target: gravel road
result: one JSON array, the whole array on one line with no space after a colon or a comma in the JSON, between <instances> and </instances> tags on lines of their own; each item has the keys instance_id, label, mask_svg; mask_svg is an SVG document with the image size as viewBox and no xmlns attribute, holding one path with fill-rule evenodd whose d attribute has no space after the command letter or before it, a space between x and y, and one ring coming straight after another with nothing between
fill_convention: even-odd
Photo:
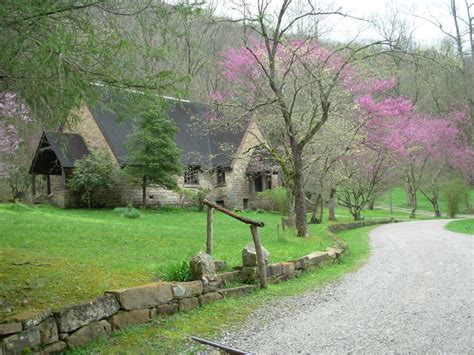
<instances>
[{"instance_id":1,"label":"gravel road","mask_svg":"<svg viewBox=\"0 0 474 355\"><path fill-rule=\"evenodd\" d=\"M441 353L474 354L474 237L443 230L447 220L433 220L384 225L375 229L370 234L372 253L368 261L359 271L347 275L340 281L330 285L321 290L307 293L301 296L285 298L261 308L249 318L248 323L242 331L224 335L220 342L253 353L271 354L322 353Z\"/></svg>"}]
</instances>

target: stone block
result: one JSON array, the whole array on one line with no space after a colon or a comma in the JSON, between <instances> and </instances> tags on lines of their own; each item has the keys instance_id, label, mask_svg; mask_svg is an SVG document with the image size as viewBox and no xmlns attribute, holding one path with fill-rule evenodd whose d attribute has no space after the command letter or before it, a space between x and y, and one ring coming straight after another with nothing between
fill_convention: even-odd
<instances>
[{"instance_id":1,"label":"stone block","mask_svg":"<svg viewBox=\"0 0 474 355\"><path fill-rule=\"evenodd\" d=\"M8 320L21 323L23 328L24 329L28 329L38 325L47 318L51 316L51 310L31 310L29 311L25 311L8 318Z\"/></svg>"},{"instance_id":2,"label":"stone block","mask_svg":"<svg viewBox=\"0 0 474 355\"><path fill-rule=\"evenodd\" d=\"M150 310L149 308L150 319L153 319L155 316L156 318L157 312L156 308L151 308Z\"/></svg>"},{"instance_id":3,"label":"stone block","mask_svg":"<svg viewBox=\"0 0 474 355\"><path fill-rule=\"evenodd\" d=\"M172 303L161 305L156 308L157 314L162 315L169 315L177 313L179 308L178 307L178 303L174 303L175 302Z\"/></svg>"},{"instance_id":4,"label":"stone block","mask_svg":"<svg viewBox=\"0 0 474 355\"><path fill-rule=\"evenodd\" d=\"M111 331L111 326L106 320L102 320L97 322L91 323L79 329L73 333L65 339L66 342L71 348L79 346L83 346L92 340L104 337Z\"/></svg>"},{"instance_id":5,"label":"stone block","mask_svg":"<svg viewBox=\"0 0 474 355\"><path fill-rule=\"evenodd\" d=\"M283 275L283 267L280 262L276 264L271 264L267 266L267 271L266 269L267 274L267 278L278 277L282 275Z\"/></svg>"},{"instance_id":6,"label":"stone block","mask_svg":"<svg viewBox=\"0 0 474 355\"><path fill-rule=\"evenodd\" d=\"M252 285L246 285L242 286L219 290L219 293L225 298L242 296L248 294L252 292L256 289L256 286Z\"/></svg>"},{"instance_id":7,"label":"stone block","mask_svg":"<svg viewBox=\"0 0 474 355\"><path fill-rule=\"evenodd\" d=\"M203 252L199 252L199 253L192 257L189 263L192 274L195 280L200 280L203 276L208 275L216 274L216 270L214 262L211 256Z\"/></svg>"},{"instance_id":8,"label":"stone block","mask_svg":"<svg viewBox=\"0 0 474 355\"><path fill-rule=\"evenodd\" d=\"M338 258L339 258L343 251L343 250L338 248L332 247L330 247L326 249L326 253L328 254L330 258L334 260Z\"/></svg>"},{"instance_id":9,"label":"stone block","mask_svg":"<svg viewBox=\"0 0 474 355\"><path fill-rule=\"evenodd\" d=\"M199 307L200 303L199 302L199 298L197 297L192 297L190 298L185 298L180 300L179 303L179 311L186 311Z\"/></svg>"},{"instance_id":10,"label":"stone block","mask_svg":"<svg viewBox=\"0 0 474 355\"><path fill-rule=\"evenodd\" d=\"M56 322L54 318L50 317L41 323L38 327L40 332L40 337L42 345L43 344L48 344L52 343L57 342L59 338L58 335L58 331Z\"/></svg>"},{"instance_id":11,"label":"stone block","mask_svg":"<svg viewBox=\"0 0 474 355\"><path fill-rule=\"evenodd\" d=\"M23 328L22 329L22 324L19 322L12 322L8 323L0 324L0 336L3 336L16 333L21 332Z\"/></svg>"},{"instance_id":12,"label":"stone block","mask_svg":"<svg viewBox=\"0 0 474 355\"><path fill-rule=\"evenodd\" d=\"M66 342L62 341L58 341L49 345L40 352L40 354L44 355L49 354L60 354L64 352L67 347L67 346Z\"/></svg>"},{"instance_id":13,"label":"stone block","mask_svg":"<svg viewBox=\"0 0 474 355\"><path fill-rule=\"evenodd\" d=\"M6 354L16 354L21 353L25 349L29 349L33 348L37 346L41 343L40 337L40 333L38 327L33 327L16 334L7 337L3 339L4 345L4 349Z\"/></svg>"},{"instance_id":14,"label":"stone block","mask_svg":"<svg viewBox=\"0 0 474 355\"><path fill-rule=\"evenodd\" d=\"M223 260L216 260L214 261L215 269L216 271L220 271L225 269L227 265L225 261Z\"/></svg>"},{"instance_id":15,"label":"stone block","mask_svg":"<svg viewBox=\"0 0 474 355\"><path fill-rule=\"evenodd\" d=\"M295 272L295 267L294 263L290 262L283 262L281 263L283 270L283 275L289 276L293 276Z\"/></svg>"},{"instance_id":16,"label":"stone block","mask_svg":"<svg viewBox=\"0 0 474 355\"><path fill-rule=\"evenodd\" d=\"M324 252L314 252L307 255L309 265L317 265L331 260L328 254Z\"/></svg>"},{"instance_id":17,"label":"stone block","mask_svg":"<svg viewBox=\"0 0 474 355\"><path fill-rule=\"evenodd\" d=\"M214 292L218 289L219 285L218 283L218 279L216 274L212 275L207 275L202 277L203 291L203 293Z\"/></svg>"},{"instance_id":18,"label":"stone block","mask_svg":"<svg viewBox=\"0 0 474 355\"><path fill-rule=\"evenodd\" d=\"M170 302L173 298L171 284L166 282L156 282L150 284L119 290L108 291L105 293L114 295L119 302L122 309L129 310L133 310L156 307L156 306Z\"/></svg>"},{"instance_id":19,"label":"stone block","mask_svg":"<svg viewBox=\"0 0 474 355\"><path fill-rule=\"evenodd\" d=\"M216 292L212 292L210 293L204 294L200 296L199 297L199 301L201 306L203 306L203 305L217 301L223 298L223 297L220 293Z\"/></svg>"},{"instance_id":20,"label":"stone block","mask_svg":"<svg viewBox=\"0 0 474 355\"><path fill-rule=\"evenodd\" d=\"M232 282L240 282L240 270L236 270L236 271L227 272L225 273L217 274L217 279L218 287L222 287L226 285L227 283Z\"/></svg>"},{"instance_id":21,"label":"stone block","mask_svg":"<svg viewBox=\"0 0 474 355\"><path fill-rule=\"evenodd\" d=\"M241 264L245 267L252 267L257 266L257 258L254 244L253 242L249 242L242 251L242 260L243 264ZM270 254L262 245L262 249L265 263L267 265Z\"/></svg>"},{"instance_id":22,"label":"stone block","mask_svg":"<svg viewBox=\"0 0 474 355\"><path fill-rule=\"evenodd\" d=\"M295 269L300 270L300 269L304 270L307 269L309 263L308 258L309 260L308 256L303 256L303 257L290 261L294 264L295 268Z\"/></svg>"},{"instance_id":23,"label":"stone block","mask_svg":"<svg viewBox=\"0 0 474 355\"><path fill-rule=\"evenodd\" d=\"M256 267L243 267L240 271L239 276L240 274L240 278L243 282L247 282L251 283L256 282L258 278L258 274L257 269Z\"/></svg>"},{"instance_id":24,"label":"stone block","mask_svg":"<svg viewBox=\"0 0 474 355\"><path fill-rule=\"evenodd\" d=\"M54 313L58 326L59 332L70 332L76 330L82 326L105 318L117 313L119 309L119 304L113 295L106 295L90 301L64 308Z\"/></svg>"},{"instance_id":25,"label":"stone block","mask_svg":"<svg viewBox=\"0 0 474 355\"><path fill-rule=\"evenodd\" d=\"M172 288L173 290L173 294L175 299L180 299L190 297L198 296L202 294L203 292L203 282L201 281L192 281L190 282L183 282L175 285L174 284Z\"/></svg>"},{"instance_id":26,"label":"stone block","mask_svg":"<svg viewBox=\"0 0 474 355\"><path fill-rule=\"evenodd\" d=\"M140 310L128 311L116 313L107 319L111 326L112 330L122 330L128 326L144 324L150 321L150 309L142 309Z\"/></svg>"}]
</instances>

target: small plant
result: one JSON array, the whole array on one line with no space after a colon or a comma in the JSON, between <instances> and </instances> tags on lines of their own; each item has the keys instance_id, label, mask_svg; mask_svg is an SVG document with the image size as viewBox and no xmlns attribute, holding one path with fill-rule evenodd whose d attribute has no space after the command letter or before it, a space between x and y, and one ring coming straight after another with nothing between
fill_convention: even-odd
<instances>
[{"instance_id":1,"label":"small plant","mask_svg":"<svg viewBox=\"0 0 474 355\"><path fill-rule=\"evenodd\" d=\"M269 200L271 204L271 209L279 212L283 215L287 213L288 207L288 194L286 189L282 187L279 187L271 189L256 193L258 197L264 199Z\"/></svg>"},{"instance_id":2,"label":"small plant","mask_svg":"<svg viewBox=\"0 0 474 355\"><path fill-rule=\"evenodd\" d=\"M131 205L127 205L127 207L119 207L114 209L114 213L115 212L119 214L123 217L129 218L132 219L136 219L141 217L141 213Z\"/></svg>"},{"instance_id":3,"label":"small plant","mask_svg":"<svg viewBox=\"0 0 474 355\"><path fill-rule=\"evenodd\" d=\"M257 214L262 214L266 213L265 210L261 209L256 209L254 213Z\"/></svg>"},{"instance_id":4,"label":"small plant","mask_svg":"<svg viewBox=\"0 0 474 355\"><path fill-rule=\"evenodd\" d=\"M169 264L159 270L157 274L157 278L161 280L168 281L178 281L183 282L192 280L192 275L190 267L187 261L183 261L181 262L177 262Z\"/></svg>"},{"instance_id":5,"label":"small plant","mask_svg":"<svg viewBox=\"0 0 474 355\"><path fill-rule=\"evenodd\" d=\"M88 208L91 208L92 197L97 190L110 188L113 183L113 167L112 163L107 155L93 152L92 154L87 155L81 159L76 161L76 166L72 178L69 183L71 188L75 191L81 193L83 201L87 203Z\"/></svg>"},{"instance_id":6,"label":"small plant","mask_svg":"<svg viewBox=\"0 0 474 355\"><path fill-rule=\"evenodd\" d=\"M459 212L461 203L466 200L466 196L468 195L469 188L463 181L459 180L454 180L447 183L444 188L444 193L447 204L447 211L449 217L454 218Z\"/></svg>"}]
</instances>

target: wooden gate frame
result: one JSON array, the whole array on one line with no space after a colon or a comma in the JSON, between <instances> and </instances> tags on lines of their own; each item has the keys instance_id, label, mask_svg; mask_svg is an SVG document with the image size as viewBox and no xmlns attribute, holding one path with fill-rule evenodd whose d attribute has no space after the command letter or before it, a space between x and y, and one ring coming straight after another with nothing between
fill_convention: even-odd
<instances>
[{"instance_id":1,"label":"wooden gate frame","mask_svg":"<svg viewBox=\"0 0 474 355\"><path fill-rule=\"evenodd\" d=\"M202 203L208 207L207 216L207 232L206 253L212 256L213 246L213 210L215 209L225 214L246 224L249 224L256 252L260 283L260 288L267 288L266 268L262 246L258 230L258 227L264 227L264 222L260 221L255 221L251 219L241 216L214 203L204 200Z\"/></svg>"}]
</instances>

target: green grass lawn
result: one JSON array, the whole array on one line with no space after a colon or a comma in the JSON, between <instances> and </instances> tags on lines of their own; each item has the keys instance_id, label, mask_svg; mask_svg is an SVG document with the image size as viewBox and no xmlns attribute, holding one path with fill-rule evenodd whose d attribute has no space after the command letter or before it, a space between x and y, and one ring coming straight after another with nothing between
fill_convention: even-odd
<instances>
[{"instance_id":1,"label":"green grass lawn","mask_svg":"<svg viewBox=\"0 0 474 355\"><path fill-rule=\"evenodd\" d=\"M392 202L394 207L405 208L409 208L409 205L407 204L407 200L405 191L403 187L396 187L392 189ZM424 196L421 192L417 192L417 203L419 211L425 211L432 212L433 208L431 204ZM386 193L376 200L376 204L382 205L389 206L390 202L390 193L386 191ZM442 195L440 198L440 209L443 214L446 214L446 201ZM472 206L474 203L474 189L471 189L469 193L470 205ZM460 213L467 213L466 209L464 204L461 205L461 209Z\"/></svg>"},{"instance_id":2,"label":"green grass lawn","mask_svg":"<svg viewBox=\"0 0 474 355\"><path fill-rule=\"evenodd\" d=\"M474 219L459 219L461 220L452 221L448 223L445 227L447 230L455 232L467 234L474 235Z\"/></svg>"},{"instance_id":3,"label":"green grass lawn","mask_svg":"<svg viewBox=\"0 0 474 355\"><path fill-rule=\"evenodd\" d=\"M295 295L318 288L339 278L346 273L354 271L363 264L369 255L370 250L368 238L368 232L376 226L372 226L338 233L349 245L349 254L345 255L339 263L308 272L299 277L289 281L278 284L270 284L268 289L259 291L243 298L227 299L207 305L189 312L180 313L170 317L156 318L150 323L142 326L135 326L119 332L113 333L110 338L96 341L83 348L72 350L73 354L108 353L115 354L136 353L145 354L193 353L203 349L186 338L188 334L210 339L218 337L221 332L238 328L255 309L263 304L279 297ZM242 349L249 351L253 349Z\"/></svg>"},{"instance_id":4,"label":"green grass lawn","mask_svg":"<svg viewBox=\"0 0 474 355\"><path fill-rule=\"evenodd\" d=\"M131 286L150 282L156 278L158 270L167 264L187 260L199 250L205 250L206 228L206 213L190 211L170 211L166 212L144 211L141 219L126 219L110 210L65 210L47 206L27 207L22 205L2 204L0 210L0 302L5 299L10 306L4 304L0 311L6 313L9 307L13 312L34 308L54 308L96 297L106 290ZM279 215L270 213L258 214L247 211L246 216L264 221L266 226L260 229L263 244L270 252L270 262L277 262L299 257L315 250L322 250L333 242L325 235L325 225L310 225L311 237L306 239L290 237L283 241L277 239L277 225L281 219ZM221 213L216 213L214 229L214 257L226 261L229 267L241 265L241 250L251 239L249 227ZM388 216L386 211L365 211L366 218L378 218ZM349 221L350 217L345 210L337 210L339 222ZM407 215L397 213L395 217L399 218Z\"/></svg>"}]
</instances>

